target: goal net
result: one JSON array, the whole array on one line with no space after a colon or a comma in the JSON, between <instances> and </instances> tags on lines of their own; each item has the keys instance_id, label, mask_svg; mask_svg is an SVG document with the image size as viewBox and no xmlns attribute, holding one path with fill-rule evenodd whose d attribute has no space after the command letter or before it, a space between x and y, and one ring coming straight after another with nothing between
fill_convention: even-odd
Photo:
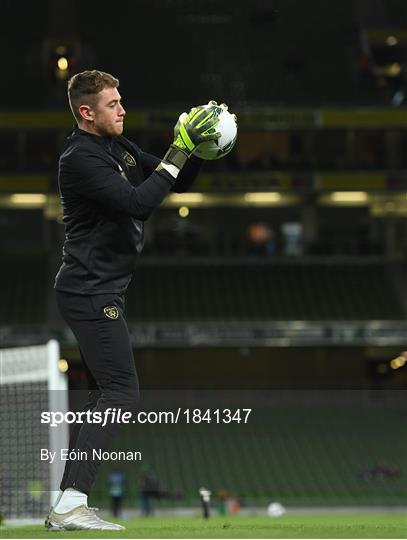
<instances>
[{"instance_id":1,"label":"goal net","mask_svg":"<svg viewBox=\"0 0 407 540\"><path fill-rule=\"evenodd\" d=\"M61 369L58 341L52 340L45 345L4 349L0 350L0 513L6 518L39 518L44 516L58 489L62 473L60 460L56 459L52 465L49 460L41 460L41 449L59 452L59 448L68 447L68 430L65 423L53 428L48 424L41 423L41 412L46 411L57 411L66 412L68 403L67 378Z\"/></svg>"}]
</instances>

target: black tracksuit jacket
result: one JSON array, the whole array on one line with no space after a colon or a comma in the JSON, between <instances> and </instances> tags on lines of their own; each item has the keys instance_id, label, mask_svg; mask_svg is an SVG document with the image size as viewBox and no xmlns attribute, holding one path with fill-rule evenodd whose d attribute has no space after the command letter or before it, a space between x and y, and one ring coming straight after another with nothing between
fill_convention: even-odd
<instances>
[{"instance_id":1,"label":"black tracksuit jacket","mask_svg":"<svg viewBox=\"0 0 407 540\"><path fill-rule=\"evenodd\" d=\"M59 161L59 186L66 234L63 249L63 261L55 281L55 288L60 291L84 295L117 293L121 294L125 292L133 274L137 258L143 248L144 222L162 201L169 191L184 192L189 188L199 171L203 161L192 156L175 180L165 169L155 170L161 160L143 151L123 136L103 137L91 134L76 127Z\"/></svg>"}]
</instances>

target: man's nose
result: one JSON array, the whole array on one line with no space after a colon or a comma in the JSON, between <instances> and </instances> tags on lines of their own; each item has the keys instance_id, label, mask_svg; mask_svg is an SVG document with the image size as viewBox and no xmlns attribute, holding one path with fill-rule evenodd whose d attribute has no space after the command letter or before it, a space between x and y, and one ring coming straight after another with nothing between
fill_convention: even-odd
<instances>
[{"instance_id":1,"label":"man's nose","mask_svg":"<svg viewBox=\"0 0 407 540\"><path fill-rule=\"evenodd\" d=\"M126 114L126 112L124 108L122 108L124 107L120 105L119 115L121 116L125 116Z\"/></svg>"}]
</instances>

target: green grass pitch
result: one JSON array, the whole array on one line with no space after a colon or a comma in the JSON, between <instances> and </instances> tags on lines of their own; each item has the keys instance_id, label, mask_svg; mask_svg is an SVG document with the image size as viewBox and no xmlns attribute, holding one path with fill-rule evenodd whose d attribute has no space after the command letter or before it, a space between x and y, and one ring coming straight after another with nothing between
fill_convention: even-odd
<instances>
[{"instance_id":1,"label":"green grass pitch","mask_svg":"<svg viewBox=\"0 0 407 540\"><path fill-rule=\"evenodd\" d=\"M407 514L403 514L317 515L299 515L291 516L289 514L277 519L256 516L212 517L207 520L198 517L148 518L138 518L119 522L126 526L126 531L116 533L99 531L91 532L82 531L68 532L47 532L41 526L1 527L0 538L79 538L224 538L377 538L407 538Z\"/></svg>"}]
</instances>

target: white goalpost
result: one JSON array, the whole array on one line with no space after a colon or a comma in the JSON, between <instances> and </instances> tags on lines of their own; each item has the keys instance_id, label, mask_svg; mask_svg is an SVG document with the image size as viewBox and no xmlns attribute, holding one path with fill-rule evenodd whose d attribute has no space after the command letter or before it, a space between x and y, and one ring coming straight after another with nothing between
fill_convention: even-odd
<instances>
[{"instance_id":1,"label":"white goalpost","mask_svg":"<svg viewBox=\"0 0 407 540\"><path fill-rule=\"evenodd\" d=\"M59 346L57 340L51 340L45 345L0 349L0 513L6 518L40 518L45 515L58 490L63 471L63 462L56 458L52 464L47 460L41 460L41 448L60 453L60 448L68 448L68 425L64 422L56 427L41 423L41 412L46 411L58 411L65 413L68 409L68 387L66 374L61 369Z\"/></svg>"}]
</instances>

